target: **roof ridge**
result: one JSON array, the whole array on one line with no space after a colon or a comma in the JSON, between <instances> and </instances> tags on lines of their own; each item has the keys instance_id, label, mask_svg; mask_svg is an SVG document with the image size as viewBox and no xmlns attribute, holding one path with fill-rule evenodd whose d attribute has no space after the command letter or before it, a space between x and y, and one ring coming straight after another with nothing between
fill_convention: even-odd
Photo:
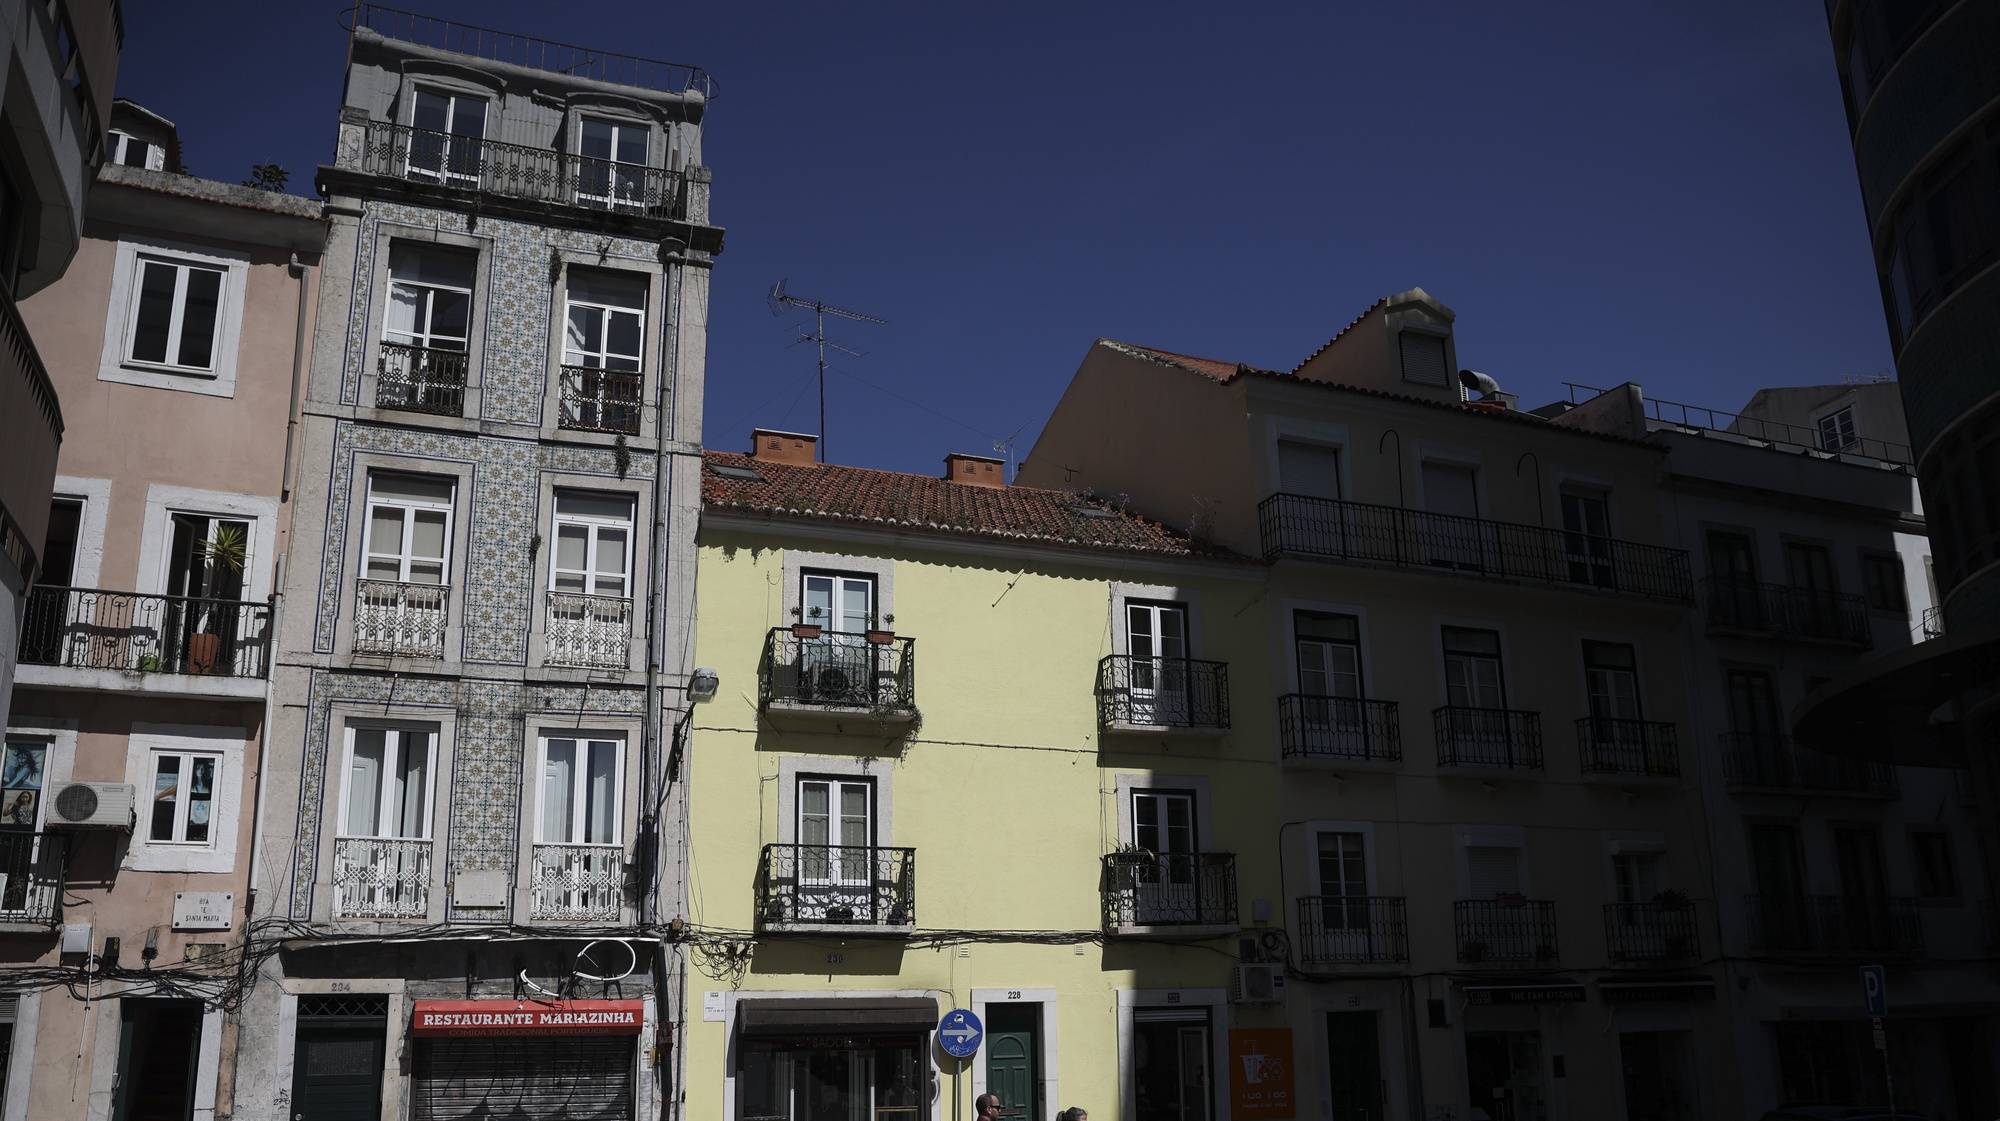
<instances>
[{"instance_id":1,"label":"roof ridge","mask_svg":"<svg viewBox=\"0 0 2000 1121\"><path fill-rule=\"evenodd\" d=\"M758 464L805 470L824 470L829 469L862 472L961 486L966 486L940 476L860 465L831 463L797 464L758 459L750 453L704 448L702 456L725 455L741 458ZM992 493L1007 493L1044 494L1077 498L1086 498L1078 492L1010 483L1005 487L972 487L967 489Z\"/></svg>"}]
</instances>

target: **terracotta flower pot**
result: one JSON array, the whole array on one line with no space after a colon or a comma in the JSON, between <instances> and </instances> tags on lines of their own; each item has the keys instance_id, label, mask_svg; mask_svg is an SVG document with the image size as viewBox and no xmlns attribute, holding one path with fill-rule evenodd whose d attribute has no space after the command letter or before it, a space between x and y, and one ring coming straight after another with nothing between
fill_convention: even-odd
<instances>
[{"instance_id":1,"label":"terracotta flower pot","mask_svg":"<svg viewBox=\"0 0 2000 1121\"><path fill-rule=\"evenodd\" d=\"M185 660L185 671L192 674L210 674L215 672L221 660L222 638L218 634L198 633L189 637Z\"/></svg>"},{"instance_id":2,"label":"terracotta flower pot","mask_svg":"<svg viewBox=\"0 0 2000 1121\"><path fill-rule=\"evenodd\" d=\"M895 641L896 635L894 631L881 629L870 629L863 633L866 641L876 645L889 645Z\"/></svg>"},{"instance_id":3,"label":"terracotta flower pot","mask_svg":"<svg viewBox=\"0 0 2000 1121\"><path fill-rule=\"evenodd\" d=\"M820 637L823 630L822 626L818 624L798 623L791 626L791 631L796 638L805 639L812 639Z\"/></svg>"}]
</instances>

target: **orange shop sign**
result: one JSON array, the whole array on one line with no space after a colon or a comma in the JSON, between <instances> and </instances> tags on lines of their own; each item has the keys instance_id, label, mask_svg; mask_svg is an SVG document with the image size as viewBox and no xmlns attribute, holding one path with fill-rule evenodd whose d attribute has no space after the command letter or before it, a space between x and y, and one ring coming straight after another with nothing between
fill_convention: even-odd
<instances>
[{"instance_id":1,"label":"orange shop sign","mask_svg":"<svg viewBox=\"0 0 2000 1121\"><path fill-rule=\"evenodd\" d=\"M1287 1119L1295 1117L1292 1031L1288 1028L1229 1030L1232 1116L1240 1121L1255 1119Z\"/></svg>"}]
</instances>

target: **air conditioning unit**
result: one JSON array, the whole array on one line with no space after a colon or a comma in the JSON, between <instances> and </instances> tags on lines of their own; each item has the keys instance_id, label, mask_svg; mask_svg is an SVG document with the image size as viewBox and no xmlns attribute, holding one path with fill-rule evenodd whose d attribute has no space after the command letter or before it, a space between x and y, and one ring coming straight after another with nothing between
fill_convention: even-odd
<instances>
[{"instance_id":1,"label":"air conditioning unit","mask_svg":"<svg viewBox=\"0 0 2000 1121\"><path fill-rule=\"evenodd\" d=\"M1232 995L1232 1002L1246 1004L1264 1004L1281 1002L1285 995L1286 978L1283 965L1274 963L1238 964Z\"/></svg>"},{"instance_id":2,"label":"air conditioning unit","mask_svg":"<svg viewBox=\"0 0 2000 1121\"><path fill-rule=\"evenodd\" d=\"M136 792L134 785L119 783L73 782L57 787L48 805L45 823L49 828L104 828L132 831L135 821Z\"/></svg>"}]
</instances>

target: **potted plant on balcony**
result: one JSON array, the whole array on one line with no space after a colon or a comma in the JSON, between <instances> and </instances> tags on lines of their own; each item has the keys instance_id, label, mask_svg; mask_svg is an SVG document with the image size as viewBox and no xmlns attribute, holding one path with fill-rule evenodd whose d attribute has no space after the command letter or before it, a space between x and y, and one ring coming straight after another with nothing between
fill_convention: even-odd
<instances>
[{"instance_id":1,"label":"potted plant on balcony","mask_svg":"<svg viewBox=\"0 0 2000 1121\"><path fill-rule=\"evenodd\" d=\"M823 612L820 607L815 606L810 608L807 614L811 622L802 621L792 624L791 631L794 637L802 639L817 639L823 634L823 625L818 621ZM794 607L793 614L798 615L798 609Z\"/></svg>"},{"instance_id":2,"label":"potted plant on balcony","mask_svg":"<svg viewBox=\"0 0 2000 1121\"><path fill-rule=\"evenodd\" d=\"M895 618L893 614L886 614L878 621L871 616L871 624L864 634L866 641L874 645L885 646L894 642L897 636L893 628Z\"/></svg>"},{"instance_id":3,"label":"potted plant on balcony","mask_svg":"<svg viewBox=\"0 0 2000 1121\"><path fill-rule=\"evenodd\" d=\"M247 565L247 538L244 530L236 525L222 524L216 526L211 535L196 546L196 557L209 571L205 586L213 587L217 582L216 576L224 573L240 579ZM188 608L194 612L185 657L185 671L192 674L214 673L221 662L224 639L221 629L224 624L214 606L196 611L191 603Z\"/></svg>"}]
</instances>

